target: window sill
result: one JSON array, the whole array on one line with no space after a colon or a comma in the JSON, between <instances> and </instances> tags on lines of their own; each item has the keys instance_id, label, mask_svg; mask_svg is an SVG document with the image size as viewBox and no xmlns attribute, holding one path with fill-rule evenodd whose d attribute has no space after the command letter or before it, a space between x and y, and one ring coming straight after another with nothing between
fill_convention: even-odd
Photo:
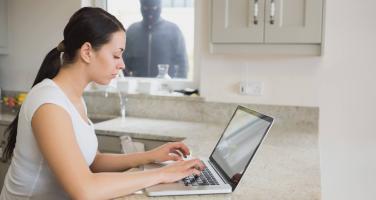
<instances>
[{"instance_id":1,"label":"window sill","mask_svg":"<svg viewBox=\"0 0 376 200\"><path fill-rule=\"evenodd\" d=\"M206 100L202 97L198 96L188 96L180 95L178 96L173 94L159 93L148 94L134 93L125 93L126 96L132 98L140 98L156 100L171 100L192 101L203 102ZM85 96L98 97L103 97L103 93L106 91L88 89L90 90L86 90L84 94ZM116 95L116 92L110 90L109 95Z\"/></svg>"},{"instance_id":2,"label":"window sill","mask_svg":"<svg viewBox=\"0 0 376 200\"><path fill-rule=\"evenodd\" d=\"M128 97L139 98L155 99L162 100L172 100L195 101L204 101L204 98L194 94L189 96L176 92L172 92L175 90L181 90L187 88L195 88L193 82L189 80L183 79L168 79L170 80L151 78L147 78L121 77L113 80L108 86L91 83L85 90L85 95L102 97L107 92L110 96L115 95L120 92Z\"/></svg>"},{"instance_id":3,"label":"window sill","mask_svg":"<svg viewBox=\"0 0 376 200\"><path fill-rule=\"evenodd\" d=\"M85 92L97 92L101 93L106 92L114 93L121 92L127 95L150 96L178 97L201 98L196 95L186 96L181 93L175 92L173 91L178 90L182 90L188 88L192 88L196 89L194 82L186 79L168 79L146 78L124 77L120 77L116 79L113 79L109 85L101 85L92 83L86 88Z\"/></svg>"}]
</instances>

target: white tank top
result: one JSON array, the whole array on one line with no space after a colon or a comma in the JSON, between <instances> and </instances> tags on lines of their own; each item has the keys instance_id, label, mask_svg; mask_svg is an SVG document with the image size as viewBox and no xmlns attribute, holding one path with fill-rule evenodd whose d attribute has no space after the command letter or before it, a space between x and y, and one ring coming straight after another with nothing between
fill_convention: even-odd
<instances>
[{"instance_id":1,"label":"white tank top","mask_svg":"<svg viewBox=\"0 0 376 200\"><path fill-rule=\"evenodd\" d=\"M46 79L34 86L28 94L22 106L19 114L17 140L11 163L5 179L3 188L1 194L0 200L21 200L28 199L49 200L70 199L58 182L39 149L32 130L31 123L32 116L40 106L47 103L51 103L60 106L68 112L71 118L77 143L89 167L92 163L96 155L98 143L93 124L89 121L90 125L83 119L77 110L60 88L50 79ZM54 135L54 132L49 133ZM86 106L84 102L85 108L86 112Z\"/></svg>"}]
</instances>

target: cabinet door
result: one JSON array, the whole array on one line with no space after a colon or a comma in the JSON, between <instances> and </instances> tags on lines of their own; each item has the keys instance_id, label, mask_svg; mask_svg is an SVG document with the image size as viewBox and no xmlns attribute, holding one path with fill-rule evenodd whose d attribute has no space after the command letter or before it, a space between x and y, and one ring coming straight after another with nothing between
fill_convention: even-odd
<instances>
[{"instance_id":1,"label":"cabinet door","mask_svg":"<svg viewBox=\"0 0 376 200\"><path fill-rule=\"evenodd\" d=\"M2 189L4 181L4 180L7 172L10 165L10 162L1 161L0 159L0 186Z\"/></svg>"},{"instance_id":2,"label":"cabinet door","mask_svg":"<svg viewBox=\"0 0 376 200\"><path fill-rule=\"evenodd\" d=\"M264 19L264 8L265 0L212 0L212 43L263 43ZM256 12L257 16L254 16ZM257 23L254 21L257 20Z\"/></svg>"},{"instance_id":3,"label":"cabinet door","mask_svg":"<svg viewBox=\"0 0 376 200\"><path fill-rule=\"evenodd\" d=\"M121 153L121 142L119 137L113 136L109 136L97 135L99 148L100 152L105 153Z\"/></svg>"},{"instance_id":4,"label":"cabinet door","mask_svg":"<svg viewBox=\"0 0 376 200\"><path fill-rule=\"evenodd\" d=\"M265 42L268 43L321 43L323 10L323 0L266 0L265 17Z\"/></svg>"},{"instance_id":5,"label":"cabinet door","mask_svg":"<svg viewBox=\"0 0 376 200\"><path fill-rule=\"evenodd\" d=\"M7 14L6 1L4 0L0 0L0 54L5 53L6 53L7 47Z\"/></svg>"},{"instance_id":6,"label":"cabinet door","mask_svg":"<svg viewBox=\"0 0 376 200\"><path fill-rule=\"evenodd\" d=\"M4 139L7 139L5 138L4 137L4 133L7 128L7 125L1 125L0 123L0 145L1 143Z\"/></svg>"},{"instance_id":7,"label":"cabinet door","mask_svg":"<svg viewBox=\"0 0 376 200\"><path fill-rule=\"evenodd\" d=\"M5 129L6 131L7 126L5 125L0 125L0 188L2 188L5 177L6 174L10 164L10 161L6 162L2 160L2 156L4 145L5 143L3 142L4 138L3 136Z\"/></svg>"}]
</instances>

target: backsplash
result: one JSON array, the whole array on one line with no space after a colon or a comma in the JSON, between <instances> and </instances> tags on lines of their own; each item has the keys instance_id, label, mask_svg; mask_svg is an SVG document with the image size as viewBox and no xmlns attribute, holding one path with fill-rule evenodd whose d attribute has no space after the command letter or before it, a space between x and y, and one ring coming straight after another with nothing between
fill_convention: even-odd
<instances>
[{"instance_id":1,"label":"backsplash","mask_svg":"<svg viewBox=\"0 0 376 200\"><path fill-rule=\"evenodd\" d=\"M232 115L233 112L238 104L234 103L229 103L211 102L205 101L203 97L169 96L156 96L137 94L127 94L126 115L133 117L162 119L183 121L202 122L220 124L226 124ZM246 107L274 117L275 121L274 128L283 131L299 131L317 133L318 131L319 108L315 107L289 106L269 105L247 104L240 104ZM88 115L94 122L114 118L120 116L120 99L118 94L113 92L107 93L100 91L85 92L84 96L88 109ZM0 110L4 113L12 113L16 114L19 107L11 109L1 103ZM19 92L2 90L2 96L16 96Z\"/></svg>"},{"instance_id":2,"label":"backsplash","mask_svg":"<svg viewBox=\"0 0 376 200\"><path fill-rule=\"evenodd\" d=\"M202 97L194 97L154 96L138 94L127 95L128 100L126 106L126 115L133 117L153 118L184 121L203 122L221 124L227 123L238 104L232 103L206 102ZM275 128L282 131L301 131L318 133L318 128L319 108L315 107L288 106L268 105L244 104L240 104L246 107L275 117ZM118 93L107 93L107 98L104 92L85 92L84 96L88 109L88 113L91 118L102 119L120 116L120 99Z\"/></svg>"}]
</instances>

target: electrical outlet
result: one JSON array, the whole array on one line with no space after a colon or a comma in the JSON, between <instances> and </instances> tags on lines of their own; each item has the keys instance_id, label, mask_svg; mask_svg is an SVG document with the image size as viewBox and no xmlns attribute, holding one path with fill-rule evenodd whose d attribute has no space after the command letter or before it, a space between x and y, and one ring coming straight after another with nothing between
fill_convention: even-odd
<instances>
[{"instance_id":1,"label":"electrical outlet","mask_svg":"<svg viewBox=\"0 0 376 200\"><path fill-rule=\"evenodd\" d=\"M240 94L244 95L257 96L261 96L263 93L263 82L259 81L247 81L245 82L240 82L240 85L239 90Z\"/></svg>"}]
</instances>

